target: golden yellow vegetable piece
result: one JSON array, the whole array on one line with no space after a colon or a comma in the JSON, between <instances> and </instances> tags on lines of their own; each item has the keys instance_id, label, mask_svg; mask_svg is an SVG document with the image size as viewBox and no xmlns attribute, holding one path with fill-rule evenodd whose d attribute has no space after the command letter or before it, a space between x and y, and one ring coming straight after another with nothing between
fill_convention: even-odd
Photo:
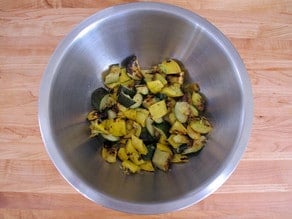
<instances>
[{"instance_id":1,"label":"golden yellow vegetable piece","mask_svg":"<svg viewBox=\"0 0 292 219\"><path fill-rule=\"evenodd\" d=\"M164 100L163 100L161 101L160 101L156 103L155 103L149 107L149 111L153 119L154 120L158 119L162 117L167 114L167 108Z\"/></svg>"},{"instance_id":2,"label":"golden yellow vegetable piece","mask_svg":"<svg viewBox=\"0 0 292 219\"><path fill-rule=\"evenodd\" d=\"M123 161L128 160L128 156L126 152L126 149L123 147L121 147L120 149L119 147L118 154L119 159Z\"/></svg>"},{"instance_id":3,"label":"golden yellow vegetable piece","mask_svg":"<svg viewBox=\"0 0 292 219\"><path fill-rule=\"evenodd\" d=\"M171 163L184 163L188 162L188 156L180 154L174 154L174 155L171 160Z\"/></svg>"},{"instance_id":4,"label":"golden yellow vegetable piece","mask_svg":"<svg viewBox=\"0 0 292 219\"><path fill-rule=\"evenodd\" d=\"M133 147L132 141L130 138L127 142L126 147L126 153L129 154L134 153L138 153L134 146Z\"/></svg>"},{"instance_id":5,"label":"golden yellow vegetable piece","mask_svg":"<svg viewBox=\"0 0 292 219\"><path fill-rule=\"evenodd\" d=\"M151 161L145 161L144 163L140 165L140 168L143 170L153 172L155 170L153 166Z\"/></svg>"},{"instance_id":6,"label":"golden yellow vegetable piece","mask_svg":"<svg viewBox=\"0 0 292 219\"><path fill-rule=\"evenodd\" d=\"M135 173L140 171L140 167L135 164L132 162L128 160L124 161L122 163L122 168L124 171L128 171L132 173Z\"/></svg>"},{"instance_id":7,"label":"golden yellow vegetable piece","mask_svg":"<svg viewBox=\"0 0 292 219\"><path fill-rule=\"evenodd\" d=\"M169 131L170 133L175 134L179 133L182 134L187 134L187 130L181 122L177 121L175 121Z\"/></svg>"},{"instance_id":8,"label":"golden yellow vegetable piece","mask_svg":"<svg viewBox=\"0 0 292 219\"><path fill-rule=\"evenodd\" d=\"M136 114L135 121L139 123L142 127L145 127L146 123L146 119L148 118L149 112L148 110L140 108L139 108L137 109L136 110Z\"/></svg>"},{"instance_id":9,"label":"golden yellow vegetable piece","mask_svg":"<svg viewBox=\"0 0 292 219\"><path fill-rule=\"evenodd\" d=\"M109 131L112 135L117 136L122 136L126 135L127 131L126 128L126 124L125 120L122 119L118 119L114 120L113 119L109 119Z\"/></svg>"},{"instance_id":10,"label":"golden yellow vegetable piece","mask_svg":"<svg viewBox=\"0 0 292 219\"><path fill-rule=\"evenodd\" d=\"M164 87L163 83L159 80L153 80L155 81L151 81L147 82L147 86L150 91L154 94L159 93L162 89Z\"/></svg>"},{"instance_id":11,"label":"golden yellow vegetable piece","mask_svg":"<svg viewBox=\"0 0 292 219\"><path fill-rule=\"evenodd\" d=\"M172 59L168 59L164 61L159 65L160 70L166 74L179 74L181 71L181 69L177 62Z\"/></svg>"},{"instance_id":12,"label":"golden yellow vegetable piece","mask_svg":"<svg viewBox=\"0 0 292 219\"><path fill-rule=\"evenodd\" d=\"M123 115L127 118L133 120L135 120L137 115L137 111L134 109L129 109L124 111L123 110Z\"/></svg>"},{"instance_id":13,"label":"golden yellow vegetable piece","mask_svg":"<svg viewBox=\"0 0 292 219\"><path fill-rule=\"evenodd\" d=\"M212 125L210 123L207 119L203 117L204 118L198 119L200 120L195 120L191 122L190 123L191 128L195 131L200 133L205 134L209 133L212 129Z\"/></svg>"},{"instance_id":14,"label":"golden yellow vegetable piece","mask_svg":"<svg viewBox=\"0 0 292 219\"><path fill-rule=\"evenodd\" d=\"M154 153L152 160L153 164L158 168L164 171L167 171L169 168L170 161L172 157L172 153L170 153L165 151L159 150L161 149L157 147Z\"/></svg>"},{"instance_id":15,"label":"golden yellow vegetable piece","mask_svg":"<svg viewBox=\"0 0 292 219\"><path fill-rule=\"evenodd\" d=\"M133 134L131 139L132 141L131 143L137 151L141 154L146 155L148 152L147 148L143 142L142 140L135 136Z\"/></svg>"},{"instance_id":16,"label":"golden yellow vegetable piece","mask_svg":"<svg viewBox=\"0 0 292 219\"><path fill-rule=\"evenodd\" d=\"M167 95L169 97L180 97L184 95L179 85L177 84L172 84L174 85L166 86L161 90L161 93Z\"/></svg>"},{"instance_id":17,"label":"golden yellow vegetable piece","mask_svg":"<svg viewBox=\"0 0 292 219\"><path fill-rule=\"evenodd\" d=\"M114 147L108 148L103 147L101 152L102 154L102 158L108 162L111 163L115 163L116 161L117 152L117 148Z\"/></svg>"}]
</instances>

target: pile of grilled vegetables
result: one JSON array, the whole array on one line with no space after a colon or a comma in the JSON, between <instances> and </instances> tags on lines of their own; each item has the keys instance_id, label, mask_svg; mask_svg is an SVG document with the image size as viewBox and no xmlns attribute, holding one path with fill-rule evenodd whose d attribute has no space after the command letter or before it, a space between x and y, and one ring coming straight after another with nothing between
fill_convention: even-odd
<instances>
[{"instance_id":1,"label":"pile of grilled vegetables","mask_svg":"<svg viewBox=\"0 0 292 219\"><path fill-rule=\"evenodd\" d=\"M90 123L91 137L100 136L103 140L103 145L101 149L101 155L103 159L110 163L114 163L120 160L122 169L128 173L136 173L142 170L147 171L154 171L158 169L165 171L169 170L171 163L183 163L188 162L189 155L196 153L202 149L206 142L206 135L212 130L212 126L208 120L204 117L205 105L205 100L200 90L199 85L195 83L189 84L184 84L185 76L185 72L182 66L176 61L172 59L168 59L148 70L141 70L136 56L132 56L126 59L126 63L123 67L118 64L111 65L104 78L104 83L105 87L99 87L92 93L91 100L93 110L86 116Z\"/></svg>"}]
</instances>

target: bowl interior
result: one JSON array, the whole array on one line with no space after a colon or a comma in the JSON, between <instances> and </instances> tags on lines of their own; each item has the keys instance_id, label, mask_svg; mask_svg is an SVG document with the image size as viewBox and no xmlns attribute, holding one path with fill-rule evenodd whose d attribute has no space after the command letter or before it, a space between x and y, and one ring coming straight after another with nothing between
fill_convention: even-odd
<instances>
[{"instance_id":1,"label":"bowl interior","mask_svg":"<svg viewBox=\"0 0 292 219\"><path fill-rule=\"evenodd\" d=\"M198 201L222 184L236 164L245 146L240 143L245 124L244 119L246 115L243 78L236 63L240 61L236 53L230 53L229 43L208 23L202 19L182 9L176 9L166 10L162 7L138 7L134 8L128 7L121 11L114 8L108 9L93 16L78 27L65 39L55 53L48 67L43 86L47 88L40 115L42 134L50 156L61 173L75 188L90 199L109 207L130 212L151 213L161 212L181 208ZM110 64L119 63L125 58L133 54L137 55L142 68L147 68L167 58L175 58L181 61L188 71L188 81L198 82L207 99L208 105L208 115L214 127L206 146L200 154L191 158L189 163L181 165L174 165L168 173L161 172L124 175L120 169L119 164L107 164L98 153L100 146L98 139L89 139L89 128L85 118L91 108L90 101L90 95L95 88L102 86L101 77ZM138 210L136 206L145 206Z\"/></svg>"}]
</instances>

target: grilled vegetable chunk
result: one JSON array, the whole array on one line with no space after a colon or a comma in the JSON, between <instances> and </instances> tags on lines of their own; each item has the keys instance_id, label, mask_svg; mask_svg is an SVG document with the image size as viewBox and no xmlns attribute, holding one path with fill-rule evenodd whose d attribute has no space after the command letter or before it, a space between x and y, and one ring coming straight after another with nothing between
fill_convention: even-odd
<instances>
[{"instance_id":1,"label":"grilled vegetable chunk","mask_svg":"<svg viewBox=\"0 0 292 219\"><path fill-rule=\"evenodd\" d=\"M164 171L167 171L169 168L170 162L172 158L172 153L170 149L164 149L168 147L167 146L159 144L158 143L152 159L153 164L158 168Z\"/></svg>"},{"instance_id":2,"label":"grilled vegetable chunk","mask_svg":"<svg viewBox=\"0 0 292 219\"><path fill-rule=\"evenodd\" d=\"M212 129L212 125L210 123L206 118L202 117L201 119L198 119L191 122L190 125L193 130L199 133L205 134L209 133Z\"/></svg>"},{"instance_id":3,"label":"grilled vegetable chunk","mask_svg":"<svg viewBox=\"0 0 292 219\"><path fill-rule=\"evenodd\" d=\"M102 88L98 88L92 93L91 98L91 102L94 108L99 112L101 112L107 108L109 108L115 104L115 100L114 99L106 89Z\"/></svg>"}]
</instances>

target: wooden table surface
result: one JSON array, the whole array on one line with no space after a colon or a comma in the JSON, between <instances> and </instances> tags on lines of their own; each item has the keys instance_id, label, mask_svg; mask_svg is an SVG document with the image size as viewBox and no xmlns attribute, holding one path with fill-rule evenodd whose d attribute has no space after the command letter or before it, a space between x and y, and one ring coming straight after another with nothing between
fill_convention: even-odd
<instances>
[{"instance_id":1,"label":"wooden table surface","mask_svg":"<svg viewBox=\"0 0 292 219\"><path fill-rule=\"evenodd\" d=\"M102 9L119 3L134 2L125 0L0 0L0 169L0 218L146 218L227 218L292 218L292 0L266 0L196 0L179 0L163 1L194 11L214 24L230 39L241 55L248 71L252 85L254 97L254 119L251 137L246 151L238 167L224 185L213 194L196 205L180 211L159 215L144 216L127 214L111 210L93 203L75 191L59 174L46 153L40 134L37 117L39 88L41 78L49 59L60 40L85 18Z\"/></svg>"}]
</instances>

